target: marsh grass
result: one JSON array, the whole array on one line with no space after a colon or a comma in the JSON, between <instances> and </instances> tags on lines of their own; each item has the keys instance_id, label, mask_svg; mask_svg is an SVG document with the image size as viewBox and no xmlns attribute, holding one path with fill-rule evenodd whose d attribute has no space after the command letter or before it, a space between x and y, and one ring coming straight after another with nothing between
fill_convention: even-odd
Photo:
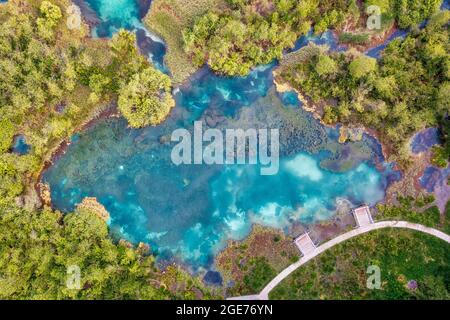
<instances>
[{"instance_id":1,"label":"marsh grass","mask_svg":"<svg viewBox=\"0 0 450 320\"><path fill-rule=\"evenodd\" d=\"M148 28L159 35L166 42L167 48L167 53L165 58L165 62L170 71L174 84L181 83L197 70L197 69L184 51L183 46L183 41L182 30L192 25L195 19L211 9L219 9L226 6L226 0L156 0L152 2L152 7L148 14L144 19L144 22Z\"/></svg>"}]
</instances>

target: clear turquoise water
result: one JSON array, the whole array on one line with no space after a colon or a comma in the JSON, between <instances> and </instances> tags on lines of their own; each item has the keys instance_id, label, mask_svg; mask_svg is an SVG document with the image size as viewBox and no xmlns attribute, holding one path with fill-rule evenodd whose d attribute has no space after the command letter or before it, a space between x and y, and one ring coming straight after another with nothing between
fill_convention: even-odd
<instances>
[{"instance_id":1,"label":"clear turquoise water","mask_svg":"<svg viewBox=\"0 0 450 320\"><path fill-rule=\"evenodd\" d=\"M85 0L98 15L102 22L94 31L103 37L109 37L121 28L129 29L130 30L142 25L139 19L139 10L137 0Z\"/></svg>"},{"instance_id":2,"label":"clear turquoise water","mask_svg":"<svg viewBox=\"0 0 450 320\"><path fill-rule=\"evenodd\" d=\"M297 223L309 223L330 218L334 213L338 199L347 199L357 206L362 203L373 204L382 199L391 171L380 162L379 146L373 138L365 136L362 142L337 144L337 129L326 129L299 107L283 103L283 98L274 92L271 75L272 65L256 70L246 78L222 78L214 75L207 69L202 70L176 93L177 105L169 119L160 126L136 130L128 129L123 119L112 119L103 121L87 131L75 136L66 154L44 174L44 181L50 184L54 207L68 212L86 196L95 196L111 213L110 225L113 233L133 241L148 241L162 258L172 258L180 260L195 269L211 265L213 257L225 244L228 239L242 239L248 234L252 225L258 223L287 230ZM169 158L173 144L164 142L175 128L183 127L191 129L193 121L200 119L206 122L207 117L221 120L217 128L252 127L280 128L281 156L280 172L273 176L261 176L258 167L247 165L237 166L173 165ZM382 170L374 168L374 158Z\"/></svg>"},{"instance_id":3,"label":"clear turquoise water","mask_svg":"<svg viewBox=\"0 0 450 320\"><path fill-rule=\"evenodd\" d=\"M207 68L202 69L190 78L188 82L174 91L177 104L171 115L162 125L138 130L129 129L123 119L111 119L102 121L86 131L74 136L67 152L44 174L43 181L50 183L53 205L64 212L71 211L85 196L95 196L111 213L110 227L113 234L135 242L142 241L150 243L160 258L180 261L195 269L209 267L215 254L225 246L227 240L244 238L255 223L287 230L300 223L307 224L333 217L338 201L345 199L356 205L364 203L372 205L381 200L389 182L398 177L383 160L379 144L375 139L366 135L358 142L338 144L338 128L325 128L300 107L299 101L293 93L277 94L274 89L272 76L273 64L255 69L248 77L218 77ZM272 176L261 176L258 166L242 165L223 166L189 165L174 166L169 158L173 145L169 141L172 130L182 127L192 131L192 123L197 120L218 128L276 128L280 129L281 159L279 174ZM117 1L118 9L101 9L104 1L96 1L103 20L107 16L112 25L121 25L134 10L129 1ZM326 35L311 40L333 44L334 38ZM304 38L297 42L297 48L306 45Z\"/></svg>"}]
</instances>

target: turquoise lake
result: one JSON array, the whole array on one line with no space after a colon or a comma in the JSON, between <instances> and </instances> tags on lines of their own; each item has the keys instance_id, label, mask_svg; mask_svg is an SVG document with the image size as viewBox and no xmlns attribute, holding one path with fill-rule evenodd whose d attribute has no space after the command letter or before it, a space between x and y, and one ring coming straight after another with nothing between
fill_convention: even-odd
<instances>
[{"instance_id":1,"label":"turquoise lake","mask_svg":"<svg viewBox=\"0 0 450 320\"><path fill-rule=\"evenodd\" d=\"M211 267L215 254L225 246L228 239L244 239L255 223L287 230L299 223L308 224L332 218L339 202L347 200L355 206L365 203L372 205L383 199L388 184L399 177L384 160L379 143L370 136L364 135L361 141L338 144L339 129L324 127L308 113L303 111L294 93L279 94L275 91L272 78L273 64L256 68L248 77L218 77L205 67L200 70L181 86L173 91L177 103L169 118L159 126L136 130L128 128L124 119L107 119L72 137L72 142L66 153L44 174L43 180L50 185L53 204L55 208L69 213L85 196L96 197L111 214L110 225L112 234L136 242L149 242L161 259L173 259L186 264L194 270ZM258 166L250 165L174 165L169 157L174 143L169 142L171 133L179 127L191 130L195 120L203 121L204 127L227 128L276 128L280 130L280 171L274 176L261 176ZM102 28L112 33L121 26L131 29L140 24L140 14L135 1L130 0L100 1L88 0L104 23ZM319 37L309 36L308 40L332 44L333 38L329 32ZM297 44L296 49L307 44L304 37Z\"/></svg>"}]
</instances>

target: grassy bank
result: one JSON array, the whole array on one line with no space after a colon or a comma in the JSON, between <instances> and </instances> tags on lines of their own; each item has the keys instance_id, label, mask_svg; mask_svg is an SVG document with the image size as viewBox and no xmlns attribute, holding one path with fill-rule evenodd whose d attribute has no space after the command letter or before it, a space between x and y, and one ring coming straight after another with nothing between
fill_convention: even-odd
<instances>
[{"instance_id":1,"label":"grassy bank","mask_svg":"<svg viewBox=\"0 0 450 320\"><path fill-rule=\"evenodd\" d=\"M174 83L181 83L192 73L197 69L183 50L183 41L182 30L190 26L194 23L195 19L211 9L225 7L225 0L154 0L148 15L143 19L148 28L155 32L164 39L167 45L167 52L165 61L171 73Z\"/></svg>"},{"instance_id":2,"label":"grassy bank","mask_svg":"<svg viewBox=\"0 0 450 320\"><path fill-rule=\"evenodd\" d=\"M216 263L218 270L222 273L225 284L231 282L236 284L228 289L227 296L236 296L249 294L253 294L260 291L265 285L287 266L299 259L298 251L294 245L291 238L284 235L284 233L278 230L266 228L256 225L248 238L241 242L235 241L231 241L227 247L216 257Z\"/></svg>"},{"instance_id":3,"label":"grassy bank","mask_svg":"<svg viewBox=\"0 0 450 320\"><path fill-rule=\"evenodd\" d=\"M450 299L449 285L450 267L450 246L442 240L415 231L403 230L385 229L366 234L343 243L327 251L301 267L282 282L270 294L270 299ZM381 289L368 289L366 285L369 275L366 271L371 264L379 267L381 272Z\"/></svg>"},{"instance_id":4,"label":"grassy bank","mask_svg":"<svg viewBox=\"0 0 450 320\"><path fill-rule=\"evenodd\" d=\"M67 9L71 2L66 0L44 1L35 0L24 3L16 0L12 0L0 6L0 172L1 179L0 188L0 202L9 202L17 196L26 196L20 201L30 208L38 206L39 202L34 192L34 187L42 167L59 145L87 122L97 116L109 106L114 105L119 97L119 108L132 126L139 126L159 123L167 114L174 102L170 97L170 79L159 71L155 71L148 61L140 55L135 45L136 40L134 35L126 31L120 31L110 40L92 39L89 34L89 28L80 19L78 27L68 28L69 15ZM14 136L23 134L31 148L27 155L20 156L10 151ZM164 98L159 98L159 89L164 89L165 93ZM158 102L152 104L144 103L152 99ZM132 107L127 101L135 101Z\"/></svg>"}]
</instances>

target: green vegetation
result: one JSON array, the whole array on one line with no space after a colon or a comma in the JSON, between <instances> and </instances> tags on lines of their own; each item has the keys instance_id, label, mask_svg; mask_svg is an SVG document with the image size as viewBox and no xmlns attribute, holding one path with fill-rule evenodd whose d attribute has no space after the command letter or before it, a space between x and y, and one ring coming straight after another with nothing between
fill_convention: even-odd
<instances>
[{"instance_id":1,"label":"green vegetation","mask_svg":"<svg viewBox=\"0 0 450 320\"><path fill-rule=\"evenodd\" d=\"M245 275L243 281L246 288L250 292L260 292L268 282L274 278L277 274L267 261L268 260L262 257L251 259L249 266L252 270L250 274Z\"/></svg>"},{"instance_id":2,"label":"green vegetation","mask_svg":"<svg viewBox=\"0 0 450 320\"><path fill-rule=\"evenodd\" d=\"M426 127L440 125L444 127L449 125L444 120L449 109L448 100L448 90L450 58L448 39L449 35L447 25L450 16L450 12L446 11L433 16L425 30L414 31L404 40L395 40L387 47L379 61L363 55L351 50L345 53L328 52L326 48L311 45L295 53L280 67L278 81L287 82L294 88L308 96L316 106L324 106L323 119L326 123L362 124L367 127L374 128L380 132L381 140L389 146L395 158L405 164L409 156L409 150L406 143L413 133ZM326 60L327 72L323 71L325 64ZM445 152L444 157L449 155Z\"/></svg>"},{"instance_id":3,"label":"green vegetation","mask_svg":"<svg viewBox=\"0 0 450 320\"><path fill-rule=\"evenodd\" d=\"M226 248L216 257L216 263L218 270L222 273L225 283L233 282L235 286L227 288L227 296L237 296L249 294L254 294L262 290L264 286L286 267L299 259L298 251L293 244L292 239L288 237L281 231L266 228L256 225L249 237L241 242L230 242Z\"/></svg>"},{"instance_id":4,"label":"green vegetation","mask_svg":"<svg viewBox=\"0 0 450 320\"><path fill-rule=\"evenodd\" d=\"M442 121L440 123L440 129L441 135L442 145L434 146L432 149L432 157L431 161L435 166L439 167L446 168L450 159L450 119L443 115ZM450 90L450 83L448 82L442 89L439 95L438 99L446 104L447 110L450 110L450 97L448 97ZM446 97L441 97L443 95Z\"/></svg>"},{"instance_id":5,"label":"green vegetation","mask_svg":"<svg viewBox=\"0 0 450 320\"><path fill-rule=\"evenodd\" d=\"M443 230L446 234L450 234L450 201L448 202L447 202L445 210L444 222L444 226Z\"/></svg>"},{"instance_id":6,"label":"green vegetation","mask_svg":"<svg viewBox=\"0 0 450 320\"><path fill-rule=\"evenodd\" d=\"M389 1L391 9L394 9L394 14L399 24L400 28L407 28L419 24L433 13L437 11L442 1L440 0L392 0L394 1Z\"/></svg>"},{"instance_id":7,"label":"green vegetation","mask_svg":"<svg viewBox=\"0 0 450 320\"><path fill-rule=\"evenodd\" d=\"M148 28L163 38L167 46L167 52L165 56L165 63L170 71L172 80L176 84L183 82L190 74L194 73L197 69L183 50L183 41L182 30L193 25L195 19L202 16L206 12L211 9L222 10L225 6L225 0L153 0L150 11L144 19L144 22Z\"/></svg>"},{"instance_id":8,"label":"green vegetation","mask_svg":"<svg viewBox=\"0 0 450 320\"><path fill-rule=\"evenodd\" d=\"M211 10L206 14L196 19L195 23L183 32L183 37L185 50L194 64L200 66L206 63L216 72L228 75L247 75L252 67L270 62L276 58L281 58L283 50L292 47L298 37L307 33L312 26L316 34L321 33L329 29L344 30L350 25L359 28L365 28L365 22L362 27L361 13L366 17L365 8L371 5L379 5L382 9L383 33L391 22L397 20L402 29L419 23L436 11L441 1L437 0L423 1L416 0L404 1L364 1L364 8L359 8L355 0L324 1L312 0L299 1L293 0L228 0L228 8L224 10ZM369 38L368 33L360 33L354 34L345 32L339 37L344 43L365 44Z\"/></svg>"},{"instance_id":9,"label":"green vegetation","mask_svg":"<svg viewBox=\"0 0 450 320\"><path fill-rule=\"evenodd\" d=\"M438 10L442 0L365 0L365 6L366 8L371 5L375 5L381 8L382 20L383 21L387 22L396 20L400 28L405 29L417 25L423 21Z\"/></svg>"},{"instance_id":10,"label":"green vegetation","mask_svg":"<svg viewBox=\"0 0 450 320\"><path fill-rule=\"evenodd\" d=\"M337 65L335 61L329 57L324 55L319 57L317 63L315 67L316 72L321 76L333 74L337 72Z\"/></svg>"},{"instance_id":11,"label":"green vegetation","mask_svg":"<svg viewBox=\"0 0 450 320\"><path fill-rule=\"evenodd\" d=\"M428 206L430 204L434 202L434 198L423 197L415 200L411 198L399 198L400 205L396 206L381 204L377 206L378 211L377 220L402 220L420 224L430 227L439 229L441 226L441 219L438 207L434 206ZM427 206L429 207L425 209L422 208Z\"/></svg>"},{"instance_id":12,"label":"green vegetation","mask_svg":"<svg viewBox=\"0 0 450 320\"><path fill-rule=\"evenodd\" d=\"M109 79L105 74L101 74L93 79L93 75L89 79L89 84L91 88L97 88L101 91L110 83L119 83L118 94L118 103L119 109L124 117L128 120L130 126L135 127L143 127L149 125L156 125L163 121L175 104L171 94L171 81L169 77L150 65L144 57L140 55L136 47L136 36L125 30L121 30L113 37L111 47L112 51L114 55L114 59L109 72L116 75L117 79Z\"/></svg>"},{"instance_id":13,"label":"green vegetation","mask_svg":"<svg viewBox=\"0 0 450 320\"><path fill-rule=\"evenodd\" d=\"M367 34L354 34L345 32L339 35L339 41L342 43L354 44L361 45L368 44L369 42L369 35Z\"/></svg>"},{"instance_id":14,"label":"green vegetation","mask_svg":"<svg viewBox=\"0 0 450 320\"><path fill-rule=\"evenodd\" d=\"M170 78L152 67L150 67L135 75L129 83L121 90L118 102L119 109L126 118L132 127L143 127L149 125L155 125L161 123L165 118L175 103L171 95L171 85Z\"/></svg>"},{"instance_id":15,"label":"green vegetation","mask_svg":"<svg viewBox=\"0 0 450 320\"><path fill-rule=\"evenodd\" d=\"M144 57L140 55L135 45L135 35L122 30L110 41L96 41L88 38L88 26L82 25L80 29L67 30L65 14L69 1L31 1L26 7L14 0L0 6L0 161L1 175L0 194L9 196L0 200L3 203L11 203L22 191L24 186L36 178L44 161L48 159L61 142L87 121L95 117L106 107L121 96L120 109L131 125L140 126L159 123L168 114L173 103L170 92L170 78L154 69ZM14 135L23 133L32 149L29 155L21 157L8 152ZM37 199L29 196L25 202L33 207ZM134 105L127 104L122 101L132 95ZM137 86L136 81L144 82Z\"/></svg>"},{"instance_id":16,"label":"green vegetation","mask_svg":"<svg viewBox=\"0 0 450 320\"><path fill-rule=\"evenodd\" d=\"M90 40L86 24L75 30L67 29L67 10L70 0L10 0L0 8L0 299L200 299L217 298L200 281L173 265L162 271L157 268L151 251L144 243L136 247L124 241L113 241L108 232L106 210L86 201L73 212L65 215L44 206L35 191L35 184L43 166L62 141L115 102L132 127L154 125L163 121L174 104L171 94L171 79L154 68L137 50L135 34L121 30L110 40ZM296 64L289 73L285 68L282 77L298 89L304 90L315 102L324 103L324 122L359 122L377 128L397 151L410 133L422 127L441 124L445 145L434 149L434 162L441 165L449 156L448 123L444 113L449 110L449 74L447 14L440 14L433 18L426 30L413 32L405 41L396 41L389 46L380 62L355 54L332 54L315 47L307 48L309 60ZM362 13L355 0L321 1L265 0L155 0L145 22L168 42L167 63L177 84L206 62L217 72L229 75L246 75L252 67L281 57L283 50L292 46L296 39L313 27L317 34L329 28L342 29L349 21L356 25ZM277 273L298 258L298 253L291 240L281 233L266 230L249 237L245 242L231 245L218 258L225 280L234 280L238 285L228 290L233 294L257 292ZM405 291L402 280L390 278L386 294L390 297L449 297L440 274L447 274L448 249L442 249L438 240L404 234L410 240L391 258L391 251L405 244L396 238L378 257L387 266L419 281L419 290L413 293ZM400 26L412 26L430 15L438 1L365 1L365 5L379 3L385 15L393 8L391 19L397 19ZM433 206L421 214L402 208L380 208L384 217L402 216L429 225L442 224ZM32 147L29 155L19 156L9 151L16 134L23 134ZM76 264L81 270L81 288L69 289L66 285L68 269ZM414 264L409 270L401 264L395 269L404 252L414 252ZM344 255L341 264L356 276L359 262ZM366 40L360 35L342 34L340 40L361 45ZM361 256L375 247L372 237L355 249ZM318 293L319 282L312 282L305 295ZM324 276L334 271L334 263L324 262ZM339 297L347 297L364 289L358 288ZM444 229L449 231L448 206ZM295 296L301 291L278 292L281 297L287 292ZM346 287L336 285L330 293ZM431 204L425 199L417 207ZM435 260L424 259L426 254ZM352 290L352 279L347 290Z\"/></svg>"},{"instance_id":17,"label":"green vegetation","mask_svg":"<svg viewBox=\"0 0 450 320\"><path fill-rule=\"evenodd\" d=\"M149 255L148 247L141 245L137 248L123 241L115 245L109 237L107 225L96 213L80 205L75 212L66 215L46 209L31 213L20 208L0 206L0 299L185 299L200 298L207 299L213 297L198 281L176 267L171 267L165 272L171 274L171 279L156 268L153 256ZM70 266L78 266L81 274L80 289L67 287L67 281L70 281ZM172 286L174 279L176 279L178 287Z\"/></svg>"},{"instance_id":18,"label":"green vegetation","mask_svg":"<svg viewBox=\"0 0 450 320\"><path fill-rule=\"evenodd\" d=\"M372 232L349 240L330 249L301 267L278 285L270 294L270 299L450 299L448 276L450 272L450 246L443 241L434 237L414 231L395 229L385 229ZM381 273L381 289L368 289L366 285L368 279L367 268L372 265L379 266ZM408 288L408 282L416 281L418 288Z\"/></svg>"},{"instance_id":19,"label":"green vegetation","mask_svg":"<svg viewBox=\"0 0 450 320\"><path fill-rule=\"evenodd\" d=\"M401 27L409 27L419 23L433 14L440 4L440 0L421 1L417 0L366 0L360 7L355 0L324 1L314 0L299 1L293 0L156 0L152 2L152 9L145 18L146 25L161 36L167 44L168 50L165 60L175 84L182 82L200 66L206 63L216 72L229 75L245 75L256 65L268 63L275 58L280 58L283 50L291 47L299 36L305 34L313 27L315 34L321 33L331 28L338 31L340 40L344 43L356 45L366 45L374 35L386 33L396 20ZM366 8L370 5L378 5L382 12L382 30L366 31Z\"/></svg>"},{"instance_id":20,"label":"green vegetation","mask_svg":"<svg viewBox=\"0 0 450 320\"><path fill-rule=\"evenodd\" d=\"M125 31L119 32L110 43L112 51L107 43L86 39L86 26L79 30L69 31L61 12L66 12L56 5L44 0L40 6L39 1L35 1L39 11L19 5L13 2L1 6L2 27L0 32L1 50L1 84L2 88L0 96L2 121L10 122L26 134L34 148L35 155L42 156L47 152L48 145L59 141L88 118L93 109L99 110L98 106L115 99L121 88L126 87L133 77L143 68L152 68L146 59L139 54L135 47L135 36ZM11 137L11 132L2 132L2 146L6 138ZM62 113L53 108L58 104L67 106ZM29 119L30 115L36 119Z\"/></svg>"},{"instance_id":21,"label":"green vegetation","mask_svg":"<svg viewBox=\"0 0 450 320\"><path fill-rule=\"evenodd\" d=\"M355 80L359 80L364 77L376 71L377 66L377 62L376 59L362 55L356 57L349 63L348 67L348 71L351 77Z\"/></svg>"},{"instance_id":22,"label":"green vegetation","mask_svg":"<svg viewBox=\"0 0 450 320\"><path fill-rule=\"evenodd\" d=\"M299 36L307 33L310 29L313 21L317 21L316 32L320 33L343 22L348 10L346 1L340 1L331 3L325 2L320 4L316 1L307 1L283 0L275 1L253 0L229 0L229 10L211 11L197 20L193 26L183 32L185 49L195 65L200 66L206 62L214 71L228 75L247 75L251 68L257 65L266 64L277 58L281 58L284 49L292 47Z\"/></svg>"}]
</instances>

